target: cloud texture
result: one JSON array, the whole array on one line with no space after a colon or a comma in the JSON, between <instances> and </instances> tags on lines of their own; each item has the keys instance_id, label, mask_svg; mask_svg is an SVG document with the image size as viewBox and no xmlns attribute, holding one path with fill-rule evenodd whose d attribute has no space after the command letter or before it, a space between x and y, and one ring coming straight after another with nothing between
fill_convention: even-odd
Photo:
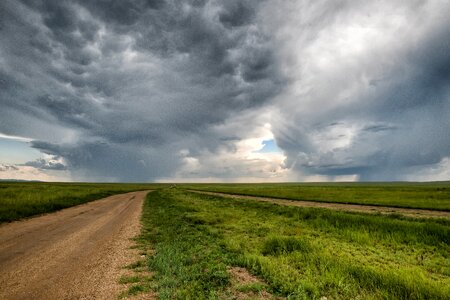
<instances>
[{"instance_id":1,"label":"cloud texture","mask_svg":"<svg viewBox=\"0 0 450 300\"><path fill-rule=\"evenodd\" d=\"M281 55L288 64L283 67L292 83L284 93L278 97L280 111L274 133L281 148L285 150L289 159L287 164L300 171L314 174L335 175L357 174L361 180L402 180L414 168L419 174L421 169L439 163L450 154L450 23L447 17L450 7L447 1L377 1L372 4L337 1L333 5L320 1L311 2L299 1L294 3L281 1L275 19L279 43L287 46Z\"/></svg>"},{"instance_id":2,"label":"cloud texture","mask_svg":"<svg viewBox=\"0 0 450 300\"><path fill-rule=\"evenodd\" d=\"M0 134L31 139L30 145L42 152L43 158L25 163L26 167L69 173L72 180L119 181L183 180L331 180L335 179L390 180L414 179L413 173L421 180L445 179L445 166L450 156L450 22L448 16L450 5L445 1L378 1L370 4L351 1L200 1L129 0L73 1L6 1L0 4ZM266 139L274 139L282 152L258 153Z\"/></svg>"}]
</instances>

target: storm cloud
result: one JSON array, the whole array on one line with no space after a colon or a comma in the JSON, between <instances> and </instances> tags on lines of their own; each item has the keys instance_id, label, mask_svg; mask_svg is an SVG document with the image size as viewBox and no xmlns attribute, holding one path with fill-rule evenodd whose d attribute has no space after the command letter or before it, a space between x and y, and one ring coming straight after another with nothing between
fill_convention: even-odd
<instances>
[{"instance_id":1,"label":"storm cloud","mask_svg":"<svg viewBox=\"0 0 450 300\"><path fill-rule=\"evenodd\" d=\"M360 4L349 1L337 1L332 3L299 1L294 3L279 1L277 13L270 16L274 21L278 43L283 46L279 54L290 64L283 67L292 84L278 97L280 111L272 124L278 144L287 154L287 166L306 174L320 174L328 176L356 175L362 180L402 180L414 178L413 174L419 175L424 170L442 163L450 154L450 23L447 16L450 9L450 5L443 1L382 1ZM442 180L447 177L434 177Z\"/></svg>"},{"instance_id":2,"label":"storm cloud","mask_svg":"<svg viewBox=\"0 0 450 300\"><path fill-rule=\"evenodd\" d=\"M449 174L444 171L450 156L450 39L449 4L445 1L379 1L369 4L350 1L212 1L202 0L180 1L149 0L55 1L7 1L0 2L0 134L30 138L30 145L46 157L24 164L40 170L67 171L73 180L116 181L188 180L302 180L350 178L364 180L414 180L414 174L421 180L441 179ZM268 154L258 153L266 139L274 139L282 152Z\"/></svg>"}]
</instances>

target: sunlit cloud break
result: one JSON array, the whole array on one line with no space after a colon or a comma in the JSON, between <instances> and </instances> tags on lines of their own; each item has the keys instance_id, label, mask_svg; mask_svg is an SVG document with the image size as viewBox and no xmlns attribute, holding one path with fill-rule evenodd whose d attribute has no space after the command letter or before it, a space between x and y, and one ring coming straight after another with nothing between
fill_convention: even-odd
<instances>
[{"instance_id":1,"label":"sunlit cloud break","mask_svg":"<svg viewBox=\"0 0 450 300\"><path fill-rule=\"evenodd\" d=\"M160 0L52 1L5 0L0 2L0 140L17 141L17 147L29 147L40 155L14 162L10 143L0 154L1 178L18 178L17 168L28 169L19 178L51 180L96 181L204 181L217 182L391 180L449 180L448 165L450 158L450 27L449 1L379 1L368 3L349 1L283 1L279 0L217 1L208 0L168 1Z\"/></svg>"}]
</instances>

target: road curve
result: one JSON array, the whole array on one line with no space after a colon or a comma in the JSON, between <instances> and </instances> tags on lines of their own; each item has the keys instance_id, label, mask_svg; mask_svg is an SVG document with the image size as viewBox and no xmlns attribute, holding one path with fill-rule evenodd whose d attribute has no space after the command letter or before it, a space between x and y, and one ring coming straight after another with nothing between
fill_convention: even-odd
<instances>
[{"instance_id":1,"label":"road curve","mask_svg":"<svg viewBox=\"0 0 450 300\"><path fill-rule=\"evenodd\" d=\"M117 295L123 288L118 283L122 267L130 262L130 247L132 243L129 239L139 234L141 212L144 199L148 191L143 191L117 195L31 219L0 225L0 299L116 299Z\"/></svg>"}]
</instances>

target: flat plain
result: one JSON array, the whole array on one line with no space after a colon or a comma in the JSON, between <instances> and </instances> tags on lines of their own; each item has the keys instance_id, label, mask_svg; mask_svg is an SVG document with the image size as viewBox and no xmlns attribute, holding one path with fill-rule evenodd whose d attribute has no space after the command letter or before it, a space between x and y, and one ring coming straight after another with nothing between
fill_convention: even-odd
<instances>
[{"instance_id":1,"label":"flat plain","mask_svg":"<svg viewBox=\"0 0 450 300\"><path fill-rule=\"evenodd\" d=\"M450 220L445 218L413 218L396 215L377 215L308 207L282 206L272 203L252 201L240 197L227 198L190 192L179 186L171 189L162 189L149 195L144 205L143 228L139 241L142 252L151 254L137 266L146 265L154 275L150 281L137 281L130 289L130 293L152 290L163 299L241 299L264 298L314 299L450 299ZM245 269L252 280L240 280L241 276L236 276L235 268ZM216 185L209 185L210 190L216 189Z\"/></svg>"},{"instance_id":2,"label":"flat plain","mask_svg":"<svg viewBox=\"0 0 450 300\"><path fill-rule=\"evenodd\" d=\"M40 214L52 212L112 195L134 191L143 190L148 190L160 186L156 184L119 184L97 183L56 183L34 182L0 182L0 223L13 221Z\"/></svg>"},{"instance_id":3,"label":"flat plain","mask_svg":"<svg viewBox=\"0 0 450 300\"><path fill-rule=\"evenodd\" d=\"M204 184L182 185L186 188L190 189L241 195L257 196L296 200L358 204L377 206L382 206L412 208L441 210L446 211L450 211L450 182L434 182L420 183L398 182L387 182L385 183L298 183L242 184Z\"/></svg>"},{"instance_id":4,"label":"flat plain","mask_svg":"<svg viewBox=\"0 0 450 300\"><path fill-rule=\"evenodd\" d=\"M164 184L154 185L42 184L38 190L35 183L15 186L15 191L34 190L29 199L20 199L28 211L27 200L39 207L38 202L32 202L32 195L58 194L57 200L64 203L65 195L76 195L81 199L94 199L95 192L118 193L131 190L152 189L143 203L140 234L134 240L139 253L134 262L124 266L130 272L116 279L126 289L118 297L125 298L132 297L170 299L450 299L450 219L446 217L437 218L431 217L421 218L396 214L371 213L302 206L302 199L318 203L354 203L369 207L398 207L447 213L449 209L449 182L436 183L286 184ZM276 198L269 201L255 201L238 194ZM231 196L195 193L192 189L234 194ZM300 205L277 205L282 198L292 199ZM20 216L21 204L14 205ZM66 207L74 204L72 196ZM12 223L19 227L22 221ZM11 189L8 195L15 194Z\"/></svg>"}]
</instances>

